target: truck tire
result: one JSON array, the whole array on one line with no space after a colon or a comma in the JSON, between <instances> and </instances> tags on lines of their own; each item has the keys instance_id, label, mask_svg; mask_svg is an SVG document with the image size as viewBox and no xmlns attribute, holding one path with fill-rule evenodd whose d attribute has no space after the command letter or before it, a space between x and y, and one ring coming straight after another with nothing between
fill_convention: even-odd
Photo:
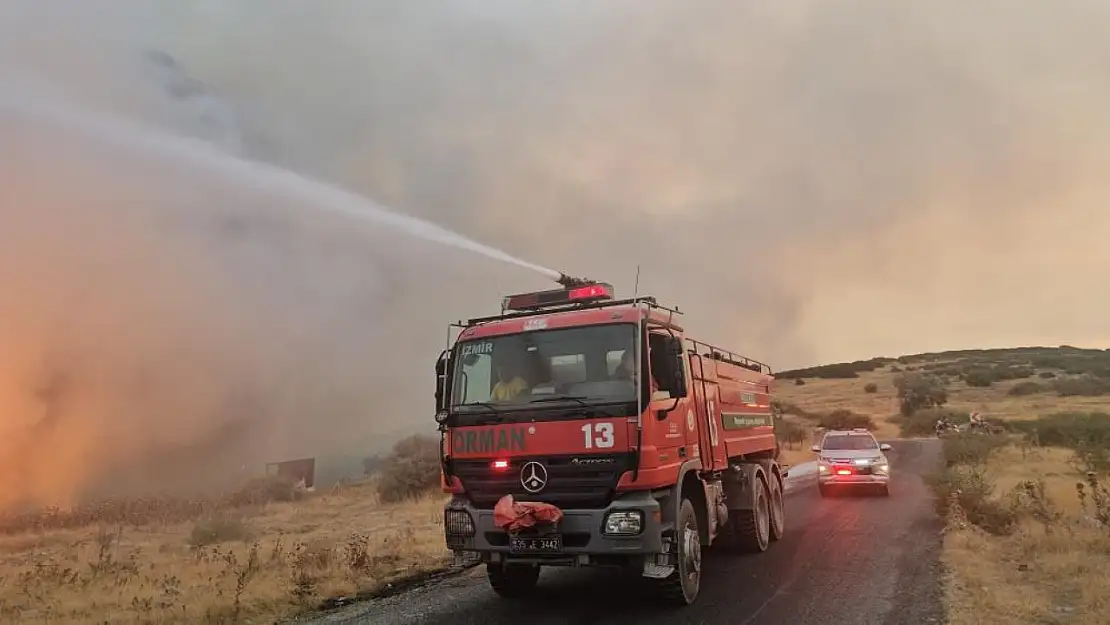
<instances>
[{"instance_id":1,"label":"truck tire","mask_svg":"<svg viewBox=\"0 0 1110 625\"><path fill-rule=\"evenodd\" d=\"M695 509L691 501L685 498L681 502L675 541L677 549L675 570L666 578L658 581L661 598L665 604L679 607L693 604L699 593L702 555L700 535L698 531L698 522Z\"/></svg>"},{"instance_id":2,"label":"truck tire","mask_svg":"<svg viewBox=\"0 0 1110 625\"><path fill-rule=\"evenodd\" d=\"M536 587L540 571L540 566L515 564L503 565L499 563L487 563L486 567L489 584L497 595L507 598L515 598L524 596L532 592Z\"/></svg>"},{"instance_id":3,"label":"truck tire","mask_svg":"<svg viewBox=\"0 0 1110 625\"><path fill-rule=\"evenodd\" d=\"M780 477L774 474L770 474L771 487L770 510L770 541L778 541L785 535L785 506L784 501L785 497L784 486Z\"/></svg>"},{"instance_id":4,"label":"truck tire","mask_svg":"<svg viewBox=\"0 0 1110 625\"><path fill-rule=\"evenodd\" d=\"M741 550L752 553L759 553L767 550L770 542L771 528L770 509L771 499L767 485L763 478L755 480L754 502L751 510L737 510L734 527L736 543Z\"/></svg>"}]
</instances>

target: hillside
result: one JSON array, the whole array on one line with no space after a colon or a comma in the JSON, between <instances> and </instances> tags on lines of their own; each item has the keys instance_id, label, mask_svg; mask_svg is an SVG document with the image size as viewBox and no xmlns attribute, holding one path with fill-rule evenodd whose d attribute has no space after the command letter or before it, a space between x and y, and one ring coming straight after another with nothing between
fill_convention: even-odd
<instances>
[{"instance_id":1,"label":"hillside","mask_svg":"<svg viewBox=\"0 0 1110 625\"><path fill-rule=\"evenodd\" d=\"M370 480L334 487L320 480L317 493L299 492L287 484L260 482L215 502L147 499L114 501L70 511L52 510L0 519L0 577L13 581L0 592L0 623L36 617L58 623L101 621L229 623L266 620L312 610L338 596L366 595L411 576L444 568L449 560L442 538L442 496L438 491L438 439L417 436L398 443L391 454L379 458L381 472ZM778 425L787 465L814 459L807 447L816 427L824 425L870 425L880 438L931 435L932 422L941 410L963 418L973 409L1019 432L1037 432L1039 443L1049 444L1045 423L1053 424L1057 445L1069 445L1073 435L1101 444L1110 442L1110 417L1056 413L1095 412L1110 406L1110 352L1062 347L946 352L829 365L779 373L774 403L783 416ZM1007 488L1029 482L1033 458L1051 472L1047 498L1066 511L1082 511L1075 494L1075 463L1068 449L1020 450L1003 442L983 449L981 463L991 464L991 478ZM1000 537L975 529L977 520L946 536L946 559L965 589L1006 584L1003 564L993 568L973 553L991 553L1004 563L1026 544L1008 534ZM1002 594L956 597L952 609L969 623L986 609L1028 618L1021 608L973 603L980 596L1001 602ZM1010 510L1006 492L995 497L989 489L959 502L974 520L980 508ZM937 405L921 404L905 416L898 384ZM1087 561L1071 550L1052 575L1070 575ZM937 484L963 484L960 472Z\"/></svg>"},{"instance_id":2,"label":"hillside","mask_svg":"<svg viewBox=\"0 0 1110 625\"><path fill-rule=\"evenodd\" d=\"M943 387L946 397L944 407L965 417L970 411L978 411L988 418L1000 420L1026 420L1057 412L1087 412L1106 408L1110 403L1110 350L1092 350L1064 346L1055 348L1038 347L940 352L826 365L776 373L775 400L788 419L811 424L819 422L820 417L840 410L870 417L879 436L893 437L904 433L896 384L900 377L916 377L934 381Z\"/></svg>"}]
</instances>

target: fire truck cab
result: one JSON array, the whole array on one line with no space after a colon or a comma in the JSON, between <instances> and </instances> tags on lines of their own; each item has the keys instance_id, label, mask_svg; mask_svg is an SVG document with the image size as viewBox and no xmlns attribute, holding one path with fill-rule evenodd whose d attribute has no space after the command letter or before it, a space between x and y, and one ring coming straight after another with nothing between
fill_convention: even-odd
<instances>
[{"instance_id":1,"label":"fire truck cab","mask_svg":"<svg viewBox=\"0 0 1110 625\"><path fill-rule=\"evenodd\" d=\"M452 495L444 510L446 545L460 555L477 554L486 566L491 587L501 596L520 596L535 587L542 566L620 566L659 584L663 599L678 606L692 603L699 596L703 548L716 544L759 553L784 534L783 471L777 463L770 398L773 377L768 366L688 337L678 321L678 309L661 306L650 296L615 301L612 286L602 283L582 283L567 288L505 297L500 315L459 322L456 343L437 360L436 419L441 429L443 488ZM505 529L494 509L508 494L521 511L532 505L558 508L558 522Z\"/></svg>"}]
</instances>

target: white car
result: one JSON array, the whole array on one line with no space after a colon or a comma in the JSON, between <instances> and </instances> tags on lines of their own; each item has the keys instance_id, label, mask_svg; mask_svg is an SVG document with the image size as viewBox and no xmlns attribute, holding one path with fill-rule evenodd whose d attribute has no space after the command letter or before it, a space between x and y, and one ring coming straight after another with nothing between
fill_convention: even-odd
<instances>
[{"instance_id":1,"label":"white car","mask_svg":"<svg viewBox=\"0 0 1110 625\"><path fill-rule=\"evenodd\" d=\"M820 444L812 446L812 451L819 454L818 465L818 487L822 496L827 496L833 488L864 488L877 490L883 496L889 496L890 465L885 453L891 449L889 444L880 444L866 428L846 431L828 431Z\"/></svg>"}]
</instances>

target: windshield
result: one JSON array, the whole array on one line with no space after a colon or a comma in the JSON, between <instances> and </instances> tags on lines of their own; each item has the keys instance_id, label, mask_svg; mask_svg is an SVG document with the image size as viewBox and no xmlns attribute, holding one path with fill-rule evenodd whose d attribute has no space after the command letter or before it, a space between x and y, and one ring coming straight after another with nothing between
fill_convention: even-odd
<instances>
[{"instance_id":1,"label":"windshield","mask_svg":"<svg viewBox=\"0 0 1110 625\"><path fill-rule=\"evenodd\" d=\"M831 435L825 437L822 448L825 450L865 450L877 449L877 444L873 437L861 435Z\"/></svg>"},{"instance_id":2,"label":"windshield","mask_svg":"<svg viewBox=\"0 0 1110 625\"><path fill-rule=\"evenodd\" d=\"M623 323L538 331L459 342L456 352L459 364L455 367L452 404L456 407L480 409L521 407L560 401L589 403L635 401L637 389L633 381L635 324Z\"/></svg>"}]
</instances>

